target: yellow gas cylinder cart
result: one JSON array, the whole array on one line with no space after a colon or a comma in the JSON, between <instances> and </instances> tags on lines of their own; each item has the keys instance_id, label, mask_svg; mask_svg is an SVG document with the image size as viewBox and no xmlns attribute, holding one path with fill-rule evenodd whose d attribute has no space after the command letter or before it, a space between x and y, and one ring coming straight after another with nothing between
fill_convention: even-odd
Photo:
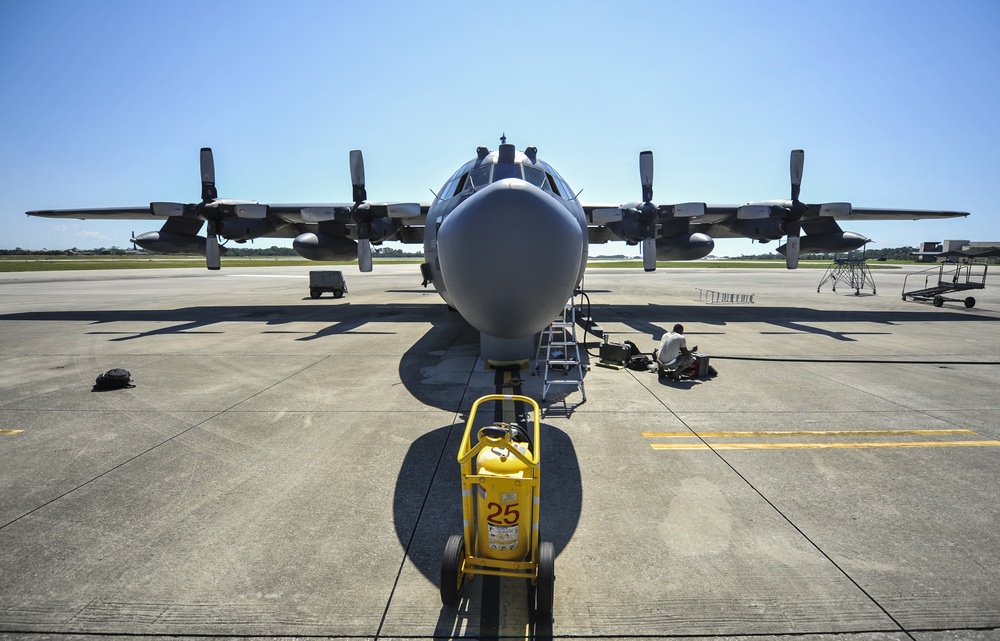
<instances>
[{"instance_id":1,"label":"yellow gas cylinder cart","mask_svg":"<svg viewBox=\"0 0 1000 641\"><path fill-rule=\"evenodd\" d=\"M538 404L531 398L519 395L492 394L478 398L471 408L457 457L461 469L463 522L463 535L452 535L447 541L442 559L440 587L442 602L446 605L456 605L465 580L476 574L526 578L534 591L534 609L542 615L551 614L554 588L554 546L549 542L539 542L540 436L540 412ZM494 423L472 432L480 404L490 401L521 401L530 405L533 417L532 434L516 423Z\"/></svg>"}]
</instances>

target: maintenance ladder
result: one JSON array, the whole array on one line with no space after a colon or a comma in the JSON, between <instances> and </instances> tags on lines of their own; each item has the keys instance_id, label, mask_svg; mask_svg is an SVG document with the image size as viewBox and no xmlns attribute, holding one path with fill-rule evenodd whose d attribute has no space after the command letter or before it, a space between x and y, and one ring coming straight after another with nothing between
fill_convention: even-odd
<instances>
[{"instance_id":1,"label":"maintenance ladder","mask_svg":"<svg viewBox=\"0 0 1000 641\"><path fill-rule=\"evenodd\" d=\"M571 385L579 389L585 402L586 396L583 380L583 368L576 333L576 307L574 297L564 306L561 316L552 321L546 330L541 333L536 351L536 372L544 363L542 400L544 402L551 385Z\"/></svg>"}]
</instances>

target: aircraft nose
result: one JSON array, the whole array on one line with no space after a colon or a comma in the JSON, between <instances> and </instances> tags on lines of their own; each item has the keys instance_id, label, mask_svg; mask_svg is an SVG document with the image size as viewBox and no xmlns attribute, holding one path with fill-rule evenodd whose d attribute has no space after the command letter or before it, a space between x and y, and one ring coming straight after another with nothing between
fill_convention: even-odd
<instances>
[{"instance_id":1,"label":"aircraft nose","mask_svg":"<svg viewBox=\"0 0 1000 641\"><path fill-rule=\"evenodd\" d=\"M576 286L585 254L586 239L580 222L555 198L523 180L507 179L494 183L474 194L445 217L438 232L438 249L441 272L453 305L467 321L483 333L500 338L513 339L532 335L547 326L562 310Z\"/></svg>"}]
</instances>

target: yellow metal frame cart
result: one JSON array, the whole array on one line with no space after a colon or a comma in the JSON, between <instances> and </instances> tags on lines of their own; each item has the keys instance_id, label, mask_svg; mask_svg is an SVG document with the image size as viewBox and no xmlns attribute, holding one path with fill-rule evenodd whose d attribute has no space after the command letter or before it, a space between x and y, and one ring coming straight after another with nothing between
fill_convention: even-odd
<instances>
[{"instance_id":1,"label":"yellow metal frame cart","mask_svg":"<svg viewBox=\"0 0 1000 641\"><path fill-rule=\"evenodd\" d=\"M538 404L531 398L519 395L493 394L478 398L471 408L457 457L461 468L462 486L463 534L451 536L447 541L442 559L440 589L444 605L457 605L464 582L475 574L524 578L534 590L534 610L546 616L552 612L554 585L554 546L549 542L539 542L540 436L540 412ZM476 443L472 441L475 420L480 404L491 401L520 401L531 405L533 417L533 433L529 435L518 423L496 423L483 427L476 432Z\"/></svg>"}]
</instances>

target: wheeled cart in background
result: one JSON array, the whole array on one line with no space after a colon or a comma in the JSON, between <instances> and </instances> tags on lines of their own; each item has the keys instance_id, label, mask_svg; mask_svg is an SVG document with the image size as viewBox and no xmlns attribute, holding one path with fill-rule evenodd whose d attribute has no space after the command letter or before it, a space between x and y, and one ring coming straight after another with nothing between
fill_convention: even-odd
<instances>
[{"instance_id":1,"label":"wheeled cart in background","mask_svg":"<svg viewBox=\"0 0 1000 641\"><path fill-rule=\"evenodd\" d=\"M331 292L334 298L342 298L348 291L346 282L341 271L309 271L310 281L310 296L314 299L318 298L325 292Z\"/></svg>"}]
</instances>

